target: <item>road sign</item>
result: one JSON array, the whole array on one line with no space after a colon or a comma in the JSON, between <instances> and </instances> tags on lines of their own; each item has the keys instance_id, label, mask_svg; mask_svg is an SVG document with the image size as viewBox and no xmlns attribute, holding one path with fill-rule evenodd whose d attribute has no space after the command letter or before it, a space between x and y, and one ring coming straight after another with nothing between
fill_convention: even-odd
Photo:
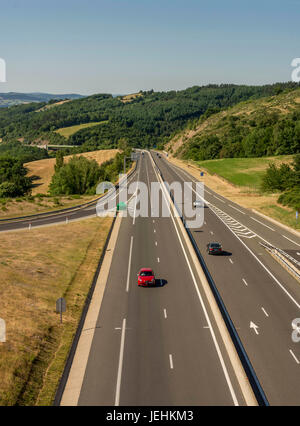
<instances>
[{"instance_id":1,"label":"road sign","mask_svg":"<svg viewBox=\"0 0 300 426\"><path fill-rule=\"evenodd\" d=\"M138 159L138 154L134 152L135 153L131 153L131 161L137 161Z\"/></svg>"},{"instance_id":2,"label":"road sign","mask_svg":"<svg viewBox=\"0 0 300 426\"><path fill-rule=\"evenodd\" d=\"M125 202L121 202L117 204L117 209L118 211L122 210L126 210L127 206Z\"/></svg>"},{"instance_id":3,"label":"road sign","mask_svg":"<svg viewBox=\"0 0 300 426\"><path fill-rule=\"evenodd\" d=\"M299 214L298 210L297 212L296 210L296 220L298 220Z\"/></svg>"},{"instance_id":4,"label":"road sign","mask_svg":"<svg viewBox=\"0 0 300 426\"><path fill-rule=\"evenodd\" d=\"M204 172L201 172L200 175L202 178L204 176Z\"/></svg>"},{"instance_id":5,"label":"road sign","mask_svg":"<svg viewBox=\"0 0 300 426\"><path fill-rule=\"evenodd\" d=\"M60 318L62 324L62 313L65 312L66 312L66 300L63 298L58 298L56 302L56 312L59 313L60 313Z\"/></svg>"}]
</instances>

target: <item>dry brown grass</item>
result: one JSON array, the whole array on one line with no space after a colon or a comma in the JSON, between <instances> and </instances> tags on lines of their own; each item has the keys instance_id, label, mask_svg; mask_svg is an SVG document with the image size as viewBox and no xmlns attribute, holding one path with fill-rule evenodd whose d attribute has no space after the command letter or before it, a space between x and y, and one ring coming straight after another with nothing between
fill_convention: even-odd
<instances>
[{"instance_id":1,"label":"dry brown grass","mask_svg":"<svg viewBox=\"0 0 300 426\"><path fill-rule=\"evenodd\" d=\"M124 103L128 103L135 99L135 98L143 96L142 93L133 93L135 94L131 94L123 96L121 100Z\"/></svg>"},{"instance_id":2,"label":"dry brown grass","mask_svg":"<svg viewBox=\"0 0 300 426\"><path fill-rule=\"evenodd\" d=\"M37 176L40 178L34 181L35 186L32 191L33 195L40 193L47 193L52 177L54 173L54 168L56 160L51 158L52 159L44 159L24 164L28 169L28 176ZM112 149L110 150L101 150L79 154L76 155L82 155L90 159L94 159L100 164L113 158L117 154L118 150ZM71 155L65 157L65 161L66 161L73 156Z\"/></svg>"},{"instance_id":3,"label":"dry brown grass","mask_svg":"<svg viewBox=\"0 0 300 426\"><path fill-rule=\"evenodd\" d=\"M0 219L4 219L29 215L62 209L63 208L72 207L95 199L95 195L82 195L75 198L71 196L49 197L37 197L30 201L22 198L19 202L18 199L6 199L2 207L0 207Z\"/></svg>"},{"instance_id":4,"label":"dry brown grass","mask_svg":"<svg viewBox=\"0 0 300 426\"><path fill-rule=\"evenodd\" d=\"M63 100L49 105L46 105L35 112L41 112L46 110L51 109L54 107L56 107L68 102L72 101L68 99L67 100Z\"/></svg>"},{"instance_id":5,"label":"dry brown grass","mask_svg":"<svg viewBox=\"0 0 300 426\"><path fill-rule=\"evenodd\" d=\"M112 222L112 218L96 218L79 222L26 231L2 234L0 244L0 266L1 316L7 323L7 342L0 344L0 405L27 404L51 404L82 309L88 291ZM65 297L67 301L67 311L63 319L63 325L60 325L59 317L55 312L55 300L60 297Z\"/></svg>"}]
</instances>

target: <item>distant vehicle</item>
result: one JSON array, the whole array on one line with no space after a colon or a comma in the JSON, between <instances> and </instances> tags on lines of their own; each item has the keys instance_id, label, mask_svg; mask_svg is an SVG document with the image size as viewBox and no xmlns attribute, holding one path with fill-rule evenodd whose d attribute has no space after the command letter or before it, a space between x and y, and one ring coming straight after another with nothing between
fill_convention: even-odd
<instances>
[{"instance_id":1,"label":"distant vehicle","mask_svg":"<svg viewBox=\"0 0 300 426\"><path fill-rule=\"evenodd\" d=\"M138 276L138 286L148 286L155 285L155 276L153 270L149 268L143 268L139 271Z\"/></svg>"},{"instance_id":2,"label":"distant vehicle","mask_svg":"<svg viewBox=\"0 0 300 426\"><path fill-rule=\"evenodd\" d=\"M143 150L142 155L144 155L144 151Z\"/></svg>"},{"instance_id":3,"label":"distant vehicle","mask_svg":"<svg viewBox=\"0 0 300 426\"><path fill-rule=\"evenodd\" d=\"M194 207L203 207L203 202L200 200L196 200L198 201L194 201L193 204Z\"/></svg>"},{"instance_id":4,"label":"distant vehicle","mask_svg":"<svg viewBox=\"0 0 300 426\"><path fill-rule=\"evenodd\" d=\"M212 243L207 244L207 250L208 254L222 254L222 247L220 243L214 242Z\"/></svg>"}]
</instances>

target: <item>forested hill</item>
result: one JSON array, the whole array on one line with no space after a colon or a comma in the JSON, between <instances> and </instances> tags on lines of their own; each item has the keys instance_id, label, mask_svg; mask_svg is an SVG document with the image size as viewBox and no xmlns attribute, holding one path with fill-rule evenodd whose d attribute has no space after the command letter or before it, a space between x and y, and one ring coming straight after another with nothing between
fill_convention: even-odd
<instances>
[{"instance_id":1,"label":"forested hill","mask_svg":"<svg viewBox=\"0 0 300 426\"><path fill-rule=\"evenodd\" d=\"M102 123L78 131L69 137L68 144L80 145L82 150L94 150L100 148L115 148L121 138L127 138L130 145L135 147L160 146L169 140L171 135L185 127L187 123L204 115L205 117L243 101L250 99L257 99L291 91L299 86L294 83L279 83L274 85L256 86L220 85L197 86L181 91L159 92L150 91L146 92L141 92L135 96L117 97L107 94L100 94L64 103L53 108L45 108L46 103L35 103L0 109L0 137L4 141L14 141L19 139L27 143L35 143L41 140L59 143L66 143L66 138L54 131L64 127L87 123Z\"/></svg>"},{"instance_id":2,"label":"forested hill","mask_svg":"<svg viewBox=\"0 0 300 426\"><path fill-rule=\"evenodd\" d=\"M277 95L259 99L245 101L220 112L207 117L203 115L200 119L189 122L184 131L178 132L164 147L171 153L184 159L191 159L197 161L222 158L245 157L257 157L300 153L300 87L291 91L285 91Z\"/></svg>"}]
</instances>

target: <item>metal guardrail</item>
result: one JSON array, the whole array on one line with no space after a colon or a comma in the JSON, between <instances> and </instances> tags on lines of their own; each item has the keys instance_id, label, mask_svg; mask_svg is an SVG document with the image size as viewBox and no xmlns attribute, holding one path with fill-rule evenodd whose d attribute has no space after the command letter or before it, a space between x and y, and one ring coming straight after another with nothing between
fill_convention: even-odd
<instances>
[{"instance_id":1,"label":"metal guardrail","mask_svg":"<svg viewBox=\"0 0 300 426\"><path fill-rule=\"evenodd\" d=\"M294 264L300 265L300 262L299 262L287 253L280 249L276 247L269 244L263 243L258 243L275 256L278 260L280 262L288 269L290 273L294 276L300 281L300 269L299 271L292 265L286 260L283 258L286 257L290 260L292 260Z\"/></svg>"},{"instance_id":2,"label":"metal guardrail","mask_svg":"<svg viewBox=\"0 0 300 426\"><path fill-rule=\"evenodd\" d=\"M208 269L203 257L193 236L190 230L186 225L186 221L182 216L172 194L165 184L165 186L179 215L195 251L195 252L209 284L226 325L243 367L258 403L261 406L269 406L269 403L262 387L247 354L225 305L214 281ZM158 168L153 155L152 157L157 168ZM163 175L160 170L160 177L163 179Z\"/></svg>"}]
</instances>

